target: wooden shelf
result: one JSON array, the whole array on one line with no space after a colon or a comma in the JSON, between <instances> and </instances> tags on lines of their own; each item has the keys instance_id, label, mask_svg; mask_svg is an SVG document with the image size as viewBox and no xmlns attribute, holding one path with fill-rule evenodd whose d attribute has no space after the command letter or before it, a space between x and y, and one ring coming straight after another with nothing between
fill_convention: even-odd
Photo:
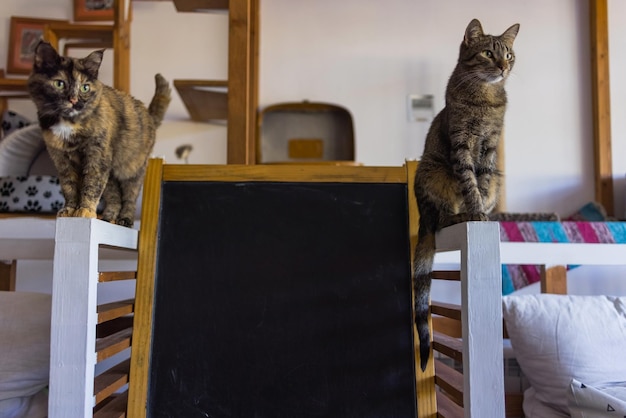
<instances>
[{"instance_id":1,"label":"wooden shelf","mask_svg":"<svg viewBox=\"0 0 626 418\"><path fill-rule=\"evenodd\" d=\"M115 25L100 25L88 24L66 23L52 23L47 25L47 31L48 40L54 45L58 45L60 39L70 40L87 41L96 42L103 47L112 48L115 28Z\"/></svg>"},{"instance_id":2,"label":"wooden shelf","mask_svg":"<svg viewBox=\"0 0 626 418\"><path fill-rule=\"evenodd\" d=\"M17 93L22 93L27 94L27 79L23 78L7 78L1 77L0 73L0 91L5 92L10 92L14 94Z\"/></svg>"},{"instance_id":3,"label":"wooden shelf","mask_svg":"<svg viewBox=\"0 0 626 418\"><path fill-rule=\"evenodd\" d=\"M195 121L208 122L218 120L224 120L228 119L228 95L227 91L228 85L228 81L204 80L174 80L174 85L182 99L190 115L191 119Z\"/></svg>"},{"instance_id":4,"label":"wooden shelf","mask_svg":"<svg viewBox=\"0 0 626 418\"><path fill-rule=\"evenodd\" d=\"M210 81L203 81L194 86L188 83L192 80L174 82L190 115L192 120L208 122L225 119L227 128L227 164L255 164L256 117L258 104L258 52L259 0L173 0L176 8L179 12L227 12L229 25L228 40L228 81L217 85ZM207 88L216 86L223 87L223 91Z\"/></svg>"},{"instance_id":5,"label":"wooden shelf","mask_svg":"<svg viewBox=\"0 0 626 418\"><path fill-rule=\"evenodd\" d=\"M7 101L9 99L31 99L27 89L27 78L4 78L4 70L0 70L0 115L8 108Z\"/></svg>"},{"instance_id":6,"label":"wooden shelf","mask_svg":"<svg viewBox=\"0 0 626 418\"><path fill-rule=\"evenodd\" d=\"M218 11L222 12L228 10L229 6L229 0L174 0L174 4L178 12L200 12L204 11L209 12L214 11Z\"/></svg>"}]
</instances>

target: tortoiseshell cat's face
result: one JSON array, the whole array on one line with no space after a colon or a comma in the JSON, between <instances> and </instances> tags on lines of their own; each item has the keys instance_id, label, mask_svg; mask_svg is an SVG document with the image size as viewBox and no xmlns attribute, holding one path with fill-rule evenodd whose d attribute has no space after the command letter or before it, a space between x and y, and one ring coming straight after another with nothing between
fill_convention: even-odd
<instances>
[{"instance_id":1,"label":"tortoiseshell cat's face","mask_svg":"<svg viewBox=\"0 0 626 418\"><path fill-rule=\"evenodd\" d=\"M515 62L515 54L513 50L513 42L519 29L518 24L512 26L499 36L485 35L479 22L475 19L467 27L464 39L461 45L460 52L459 61L467 72L468 76L476 80L489 83L497 83L506 79L509 75Z\"/></svg>"},{"instance_id":2,"label":"tortoiseshell cat's face","mask_svg":"<svg viewBox=\"0 0 626 418\"><path fill-rule=\"evenodd\" d=\"M47 43L42 43L36 48L33 70L29 82L29 90L43 117L50 119L51 123L56 123L62 119L74 122L91 113L91 108L99 95L101 87L97 81L98 71L102 58L103 51L95 51L85 58L79 59L59 56L55 50Z\"/></svg>"}]
</instances>

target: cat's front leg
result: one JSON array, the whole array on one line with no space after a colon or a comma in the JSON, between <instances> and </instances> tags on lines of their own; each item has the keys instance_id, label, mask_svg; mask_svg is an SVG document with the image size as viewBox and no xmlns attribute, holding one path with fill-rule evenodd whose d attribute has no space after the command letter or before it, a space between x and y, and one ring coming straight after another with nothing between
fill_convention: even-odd
<instances>
[{"instance_id":1,"label":"cat's front leg","mask_svg":"<svg viewBox=\"0 0 626 418\"><path fill-rule=\"evenodd\" d=\"M73 216L77 217L92 218L97 218L97 207L107 182L109 173L110 159L100 157L103 153L100 148L94 146L86 156L84 165L83 174L80 191L79 204Z\"/></svg>"},{"instance_id":2,"label":"cat's front leg","mask_svg":"<svg viewBox=\"0 0 626 418\"><path fill-rule=\"evenodd\" d=\"M83 180L81 197L79 206L75 211L73 215L74 217L95 218L97 217L97 207L104 187L100 184L106 183L106 178L99 176L86 176Z\"/></svg>"},{"instance_id":3,"label":"cat's front leg","mask_svg":"<svg viewBox=\"0 0 626 418\"><path fill-rule=\"evenodd\" d=\"M500 181L501 175L496 166L496 145L486 148L483 159L476 168L476 174L479 191L481 193L484 211L486 213L490 213L496 205L499 197Z\"/></svg>"},{"instance_id":4,"label":"cat's front leg","mask_svg":"<svg viewBox=\"0 0 626 418\"><path fill-rule=\"evenodd\" d=\"M73 217L78 206L78 193L80 181L78 172L72 162L63 155L63 153L53 148L48 147L48 152L57 170L62 194L65 200L64 207L58 211L57 216L60 217Z\"/></svg>"},{"instance_id":5,"label":"cat's front leg","mask_svg":"<svg viewBox=\"0 0 626 418\"><path fill-rule=\"evenodd\" d=\"M489 221L488 215L484 213L460 213L447 217L445 220L441 221L442 228L452 225L464 222L477 221Z\"/></svg>"},{"instance_id":6,"label":"cat's front leg","mask_svg":"<svg viewBox=\"0 0 626 418\"><path fill-rule=\"evenodd\" d=\"M478 186L478 182L475 172L475 164L470 151L467 145L469 138L465 138L462 134L456 138L452 138L452 144L451 161L454 174L458 182L462 198L465 208L465 212L469 214L480 214L485 212L483 206L483 199Z\"/></svg>"}]
</instances>

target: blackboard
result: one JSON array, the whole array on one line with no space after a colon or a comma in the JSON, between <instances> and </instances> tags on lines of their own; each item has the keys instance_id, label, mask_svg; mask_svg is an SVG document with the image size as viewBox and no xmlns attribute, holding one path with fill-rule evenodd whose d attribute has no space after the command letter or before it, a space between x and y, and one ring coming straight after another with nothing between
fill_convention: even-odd
<instances>
[{"instance_id":1,"label":"blackboard","mask_svg":"<svg viewBox=\"0 0 626 418\"><path fill-rule=\"evenodd\" d=\"M146 416L153 417L256 417L260 418L329 417L416 417L415 373L410 271L408 196L406 184L394 183L163 181L161 185L147 384Z\"/></svg>"}]
</instances>

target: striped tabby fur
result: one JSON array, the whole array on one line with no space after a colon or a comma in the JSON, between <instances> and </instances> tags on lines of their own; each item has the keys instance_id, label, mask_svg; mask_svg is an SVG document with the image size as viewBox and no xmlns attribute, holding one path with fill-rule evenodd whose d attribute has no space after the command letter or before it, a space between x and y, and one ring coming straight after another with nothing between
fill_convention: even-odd
<instances>
[{"instance_id":1,"label":"striped tabby fur","mask_svg":"<svg viewBox=\"0 0 626 418\"><path fill-rule=\"evenodd\" d=\"M420 342L421 367L424 371L429 358L431 337L428 326L428 315L432 269L435 250L435 233L445 226L466 221L484 221L497 203L500 175L496 167L496 147L502 132L507 99L504 84L515 62L513 43L519 29L518 23L512 26L499 36L484 35L480 22L474 18L468 25L460 49L458 61L447 85L445 108L434 118L427 136L425 146L415 177L415 193L420 214L418 240L414 264L415 306L415 320Z\"/></svg>"}]
</instances>

